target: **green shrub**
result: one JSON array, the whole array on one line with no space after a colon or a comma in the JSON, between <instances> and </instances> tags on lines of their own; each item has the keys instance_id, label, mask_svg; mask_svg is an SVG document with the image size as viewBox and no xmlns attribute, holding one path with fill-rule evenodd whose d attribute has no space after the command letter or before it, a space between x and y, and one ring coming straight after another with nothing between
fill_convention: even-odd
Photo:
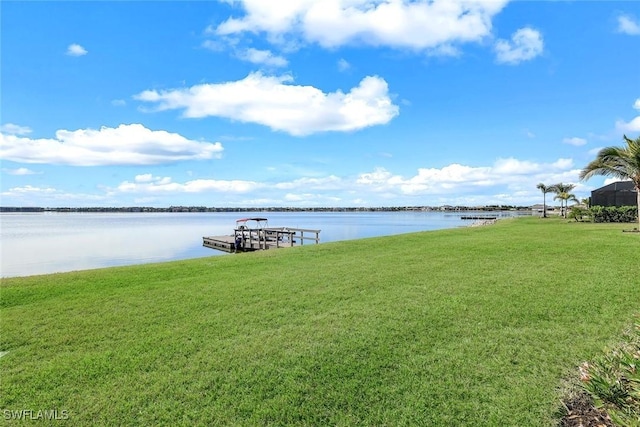
<instances>
[{"instance_id":1,"label":"green shrub","mask_svg":"<svg viewBox=\"0 0 640 427\"><path fill-rule=\"evenodd\" d=\"M620 426L640 426L640 324L636 324L625 335L622 343L592 363L584 362L579 369L584 388L592 397L596 405L607 412L612 420Z\"/></svg>"},{"instance_id":2,"label":"green shrub","mask_svg":"<svg viewBox=\"0 0 640 427\"><path fill-rule=\"evenodd\" d=\"M588 210L593 222L600 223L628 223L637 221L638 209L634 206L613 207L593 206Z\"/></svg>"},{"instance_id":3,"label":"green shrub","mask_svg":"<svg viewBox=\"0 0 640 427\"><path fill-rule=\"evenodd\" d=\"M579 222L586 221L590 221L592 218L590 210L577 206L573 206L568 214L568 218L573 219L574 219Z\"/></svg>"}]
</instances>

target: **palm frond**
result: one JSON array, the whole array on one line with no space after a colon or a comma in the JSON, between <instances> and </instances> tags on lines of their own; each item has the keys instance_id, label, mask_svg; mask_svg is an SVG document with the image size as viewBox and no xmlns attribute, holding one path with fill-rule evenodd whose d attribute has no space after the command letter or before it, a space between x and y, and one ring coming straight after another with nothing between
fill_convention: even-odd
<instances>
[{"instance_id":1,"label":"palm frond","mask_svg":"<svg viewBox=\"0 0 640 427\"><path fill-rule=\"evenodd\" d=\"M633 180L636 186L640 186L640 137L633 140L625 136L624 136L627 147L605 147L598 152L595 159L588 164L580 173L580 180L586 180L596 175L609 176L621 179L629 179Z\"/></svg>"}]
</instances>

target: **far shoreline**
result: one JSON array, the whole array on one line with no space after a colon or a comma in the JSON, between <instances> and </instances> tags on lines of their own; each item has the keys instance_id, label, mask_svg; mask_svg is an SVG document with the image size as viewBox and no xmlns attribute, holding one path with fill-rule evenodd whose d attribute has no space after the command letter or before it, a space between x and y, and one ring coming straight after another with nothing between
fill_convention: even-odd
<instances>
[{"instance_id":1,"label":"far shoreline","mask_svg":"<svg viewBox=\"0 0 640 427\"><path fill-rule=\"evenodd\" d=\"M106 213L118 212L139 213L169 212L176 213L205 212L333 212L394 212L411 211L434 212L531 212L533 206L497 205L471 206L457 206L447 205L437 206L417 205L415 206L391 206L369 207L249 207L215 207L193 206L150 207L146 206L114 207L36 207L22 206L16 207L0 206L0 213L25 213L56 212L65 213L69 212Z\"/></svg>"}]
</instances>

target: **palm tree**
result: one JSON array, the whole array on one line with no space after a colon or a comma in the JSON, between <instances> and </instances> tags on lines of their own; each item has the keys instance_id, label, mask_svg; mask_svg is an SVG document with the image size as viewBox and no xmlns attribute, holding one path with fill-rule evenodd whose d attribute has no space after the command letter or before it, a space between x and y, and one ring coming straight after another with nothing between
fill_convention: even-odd
<instances>
[{"instance_id":1,"label":"palm tree","mask_svg":"<svg viewBox=\"0 0 640 427\"><path fill-rule=\"evenodd\" d=\"M596 175L610 176L624 180L628 179L633 182L637 193L638 217L638 230L640 230L640 137L633 140L624 135L623 137L627 147L607 147L600 150L595 159L588 164L580 173L580 180L586 180Z\"/></svg>"},{"instance_id":2,"label":"palm tree","mask_svg":"<svg viewBox=\"0 0 640 427\"><path fill-rule=\"evenodd\" d=\"M547 212L546 205L546 194L552 192L552 186L547 186L542 183L537 184L537 188L541 190L543 194L543 218L547 218L546 210Z\"/></svg>"},{"instance_id":3,"label":"palm tree","mask_svg":"<svg viewBox=\"0 0 640 427\"><path fill-rule=\"evenodd\" d=\"M568 202L571 201L579 202L577 198L576 198L574 194L565 192L559 192L554 198L554 200L558 200L558 198L561 202L561 206L564 200L565 208L563 211L561 207L562 213L562 215L565 219L567 217L568 207Z\"/></svg>"},{"instance_id":4,"label":"palm tree","mask_svg":"<svg viewBox=\"0 0 640 427\"><path fill-rule=\"evenodd\" d=\"M561 215L566 219L566 211L564 207L563 202L564 200L568 205L568 201L572 196L574 200L575 198L574 194L569 193L577 186L574 184L568 184L558 183L551 186L551 191L558 195L553 199L560 199L561 203Z\"/></svg>"}]
</instances>

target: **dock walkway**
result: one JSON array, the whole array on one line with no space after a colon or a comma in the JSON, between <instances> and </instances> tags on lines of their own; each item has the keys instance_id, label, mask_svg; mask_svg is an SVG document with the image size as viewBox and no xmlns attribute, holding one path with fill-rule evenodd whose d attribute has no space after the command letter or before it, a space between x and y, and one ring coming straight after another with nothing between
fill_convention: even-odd
<instances>
[{"instance_id":1,"label":"dock walkway","mask_svg":"<svg viewBox=\"0 0 640 427\"><path fill-rule=\"evenodd\" d=\"M239 252L245 252L297 246L304 244L305 240L310 240L317 244L319 243L319 234L321 230L282 227L254 228L249 228L242 226L235 229L233 235L217 236L207 236L203 237L203 246L206 247L226 252L236 252L235 243L238 238L240 243Z\"/></svg>"},{"instance_id":2,"label":"dock walkway","mask_svg":"<svg viewBox=\"0 0 640 427\"><path fill-rule=\"evenodd\" d=\"M497 216L479 215L469 215L465 216L461 216L461 220L497 220Z\"/></svg>"}]
</instances>

